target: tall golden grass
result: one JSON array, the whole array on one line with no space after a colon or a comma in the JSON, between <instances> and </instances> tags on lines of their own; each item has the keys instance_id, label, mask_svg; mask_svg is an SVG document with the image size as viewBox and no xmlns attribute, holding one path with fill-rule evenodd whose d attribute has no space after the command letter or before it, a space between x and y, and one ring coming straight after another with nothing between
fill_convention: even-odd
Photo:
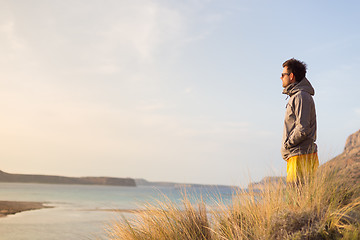
<instances>
[{"instance_id":1,"label":"tall golden grass","mask_svg":"<svg viewBox=\"0 0 360 240\"><path fill-rule=\"evenodd\" d=\"M209 240L274 239L360 239L360 203L359 184L350 185L338 178L334 172L323 171L311 179L304 179L301 183L290 186L282 182L273 183L267 182L262 190L250 189L244 192L240 191L233 196L232 204L225 204L219 201L216 206L208 207L201 198L197 203L192 203L185 197L180 205L173 202L166 198L157 204L147 205L145 211L138 212L128 219L124 217L120 220L113 223L108 230L110 240L142 240L183 239L196 240L205 239Z\"/></svg>"}]
</instances>

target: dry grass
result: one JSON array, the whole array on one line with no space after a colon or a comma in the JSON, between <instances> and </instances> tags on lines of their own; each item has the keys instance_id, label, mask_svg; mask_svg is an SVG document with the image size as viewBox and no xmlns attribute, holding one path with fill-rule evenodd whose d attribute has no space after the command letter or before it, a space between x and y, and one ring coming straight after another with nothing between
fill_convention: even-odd
<instances>
[{"instance_id":1,"label":"dry grass","mask_svg":"<svg viewBox=\"0 0 360 240\"><path fill-rule=\"evenodd\" d=\"M181 207L175 204L168 198L164 197L164 200L156 205L157 206L151 205L144 206L146 210L135 213L135 217L130 220L123 217L121 221L114 224L109 231L110 239L151 239L155 240L164 239L211 239L210 226L205 205L202 200L195 206L185 197Z\"/></svg>"},{"instance_id":2,"label":"dry grass","mask_svg":"<svg viewBox=\"0 0 360 240\"><path fill-rule=\"evenodd\" d=\"M109 239L114 240L122 239L135 240L189 239L194 240L200 239L219 240L232 239L236 240L243 239L252 239L256 240L267 239L360 239L360 209L359 184L347 186L337 179L336 174L323 171L314 178L296 186L287 186L283 183L268 183L262 192L251 189L246 192L238 192L234 197L231 205L226 205L219 202L216 208L209 209L201 199L197 204L193 204L185 197L181 206L167 199L154 206L146 206L147 210L137 213L129 219L124 218L112 225L109 229Z\"/></svg>"}]
</instances>

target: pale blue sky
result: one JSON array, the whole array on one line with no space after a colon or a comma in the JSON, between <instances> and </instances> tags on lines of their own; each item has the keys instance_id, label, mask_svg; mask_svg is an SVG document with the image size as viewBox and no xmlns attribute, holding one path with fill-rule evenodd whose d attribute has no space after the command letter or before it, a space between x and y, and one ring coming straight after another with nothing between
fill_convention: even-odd
<instances>
[{"instance_id":1,"label":"pale blue sky","mask_svg":"<svg viewBox=\"0 0 360 240\"><path fill-rule=\"evenodd\" d=\"M70 176L105 176L143 178L152 181L168 181L192 183L223 184L246 186L250 179L257 181L267 175L285 174L286 163L280 156L283 121L286 102L280 78L283 62L292 56L308 63L308 78L316 90L315 100L318 117L318 141L320 161L324 162L342 152L347 136L360 128L359 78L360 60L359 2L355 1L154 1L98 1L72 0L14 1L0 0L0 117L1 170L9 172L65 175Z\"/></svg>"}]
</instances>

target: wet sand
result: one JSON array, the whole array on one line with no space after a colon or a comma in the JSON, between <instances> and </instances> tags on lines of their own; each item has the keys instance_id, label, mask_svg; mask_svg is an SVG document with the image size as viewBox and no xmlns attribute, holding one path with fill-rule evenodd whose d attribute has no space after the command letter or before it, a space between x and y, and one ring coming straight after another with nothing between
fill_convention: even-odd
<instances>
[{"instance_id":1,"label":"wet sand","mask_svg":"<svg viewBox=\"0 0 360 240\"><path fill-rule=\"evenodd\" d=\"M10 214L14 214L25 211L34 210L45 208L52 208L49 206L45 206L44 203L40 202L29 202L11 201L0 201L0 217L4 217Z\"/></svg>"}]
</instances>

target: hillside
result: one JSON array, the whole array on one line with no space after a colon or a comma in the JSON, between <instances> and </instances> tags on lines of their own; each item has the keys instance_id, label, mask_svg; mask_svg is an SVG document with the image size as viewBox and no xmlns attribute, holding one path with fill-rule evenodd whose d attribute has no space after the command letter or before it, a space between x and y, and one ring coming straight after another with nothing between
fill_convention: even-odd
<instances>
[{"instance_id":1,"label":"hillside","mask_svg":"<svg viewBox=\"0 0 360 240\"><path fill-rule=\"evenodd\" d=\"M192 187L197 188L224 188L234 189L238 188L234 186L216 185L177 183L173 182L156 182L148 181L144 179L121 178L103 177L80 177L80 178L60 176L44 175L15 174L7 173L0 170L0 182L7 182L30 183L60 184L69 184L92 185L102 185L123 186L127 186L134 187L138 186L157 187L165 187L184 188L188 188Z\"/></svg>"},{"instance_id":2,"label":"hillside","mask_svg":"<svg viewBox=\"0 0 360 240\"><path fill-rule=\"evenodd\" d=\"M130 178L122 178L100 177L82 177L78 178L72 177L57 176L43 175L39 175L17 174L12 174L4 172L0 170L0 182L8 182L31 183L36 183L59 184L70 184L93 185L105 185L120 186L124 186L135 187L136 185L135 180Z\"/></svg>"},{"instance_id":3,"label":"hillside","mask_svg":"<svg viewBox=\"0 0 360 240\"><path fill-rule=\"evenodd\" d=\"M322 165L319 169L321 171L330 171L336 174L338 180L348 185L353 184L358 184L360 176L360 130L359 130L348 137L346 141L344 151L339 155Z\"/></svg>"}]
</instances>

